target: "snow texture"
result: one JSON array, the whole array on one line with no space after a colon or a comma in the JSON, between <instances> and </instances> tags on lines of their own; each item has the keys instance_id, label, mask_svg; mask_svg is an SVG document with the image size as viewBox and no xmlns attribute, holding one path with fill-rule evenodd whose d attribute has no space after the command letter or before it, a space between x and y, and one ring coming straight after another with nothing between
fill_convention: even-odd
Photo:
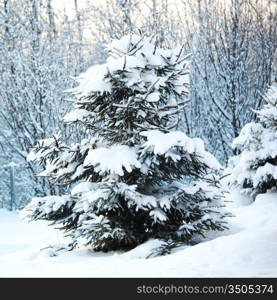
<instances>
[{"instance_id":1,"label":"snow texture","mask_svg":"<svg viewBox=\"0 0 277 300\"><path fill-rule=\"evenodd\" d=\"M84 162L84 166L94 166L96 173L103 174L107 172L111 174L116 174L120 176L124 176L124 170L130 173L134 168L140 168L141 166L140 162L137 160L137 156L135 151L131 148L127 146L123 145L116 145L109 148L104 148L104 147L96 149L91 149L88 154Z\"/></svg>"},{"instance_id":2,"label":"snow texture","mask_svg":"<svg viewBox=\"0 0 277 300\"><path fill-rule=\"evenodd\" d=\"M277 243L276 239L277 225L276 221L277 209L277 193L270 193L258 195L255 202L249 205L243 196L238 193L232 193L229 198L232 202L229 207L236 216L232 220L230 231L222 233L212 233L205 242L193 246L182 248L167 256L145 259L153 250L161 245L161 240L150 240L130 251L124 253L120 252L103 253L99 252L94 252L87 248L61 253L54 257L51 248L40 250L54 243L58 245L63 244L64 240L59 236L58 232L48 226L42 221L30 223L22 222L16 213L11 213L0 209L0 276L7 277L98 277L277 277Z\"/></svg>"},{"instance_id":3,"label":"snow texture","mask_svg":"<svg viewBox=\"0 0 277 300\"><path fill-rule=\"evenodd\" d=\"M32 210L36 208L37 207L43 207L43 212L46 214L57 211L63 206L69 205L71 202L70 197L66 195L62 196L54 196L36 197L32 198L31 202L26 206L24 210L22 210L20 214L22 218L28 218L29 216L28 214L30 210Z\"/></svg>"},{"instance_id":4,"label":"snow texture","mask_svg":"<svg viewBox=\"0 0 277 300\"><path fill-rule=\"evenodd\" d=\"M165 155L165 157L170 157L174 160L178 160L182 158L177 156L171 151L174 147L180 147L186 152L190 154L195 154L199 156L202 160L209 168L217 170L222 168L218 161L213 155L208 152L204 150L204 145L203 141L199 138L191 138L181 131L177 131L166 133L161 132L157 130L151 130L147 131L141 132L141 135L146 137L147 140L143 147L146 150L150 148L154 154Z\"/></svg>"},{"instance_id":5,"label":"snow texture","mask_svg":"<svg viewBox=\"0 0 277 300\"><path fill-rule=\"evenodd\" d=\"M89 116L93 116L95 114L83 109L75 109L74 111L70 112L69 113L65 115L63 119L65 123L71 123L77 121L84 121L85 118Z\"/></svg>"},{"instance_id":6,"label":"snow texture","mask_svg":"<svg viewBox=\"0 0 277 300\"><path fill-rule=\"evenodd\" d=\"M152 86L154 90L146 99L146 101L155 102L159 100L160 94L158 90L160 86L164 86L167 81L175 84L177 93L181 95L187 90L186 86L189 82L189 78L188 74L180 74L176 80L171 76L157 76L150 67L147 73L145 67L148 66L163 68L168 63L176 64L175 69L176 73L182 71L184 67L183 56L179 57L182 51L181 47L177 47L171 50L156 47L149 37L143 37L133 34L124 36L119 40L114 40L108 45L109 55L106 64L95 65L90 68L79 76L75 78L79 85L75 88L66 91L77 95L79 99L90 95L96 92L101 94L106 93L110 93L112 89L112 84L107 78L108 74L124 70L126 71L128 80L126 84L127 86L137 90L147 90L147 86Z\"/></svg>"}]
</instances>

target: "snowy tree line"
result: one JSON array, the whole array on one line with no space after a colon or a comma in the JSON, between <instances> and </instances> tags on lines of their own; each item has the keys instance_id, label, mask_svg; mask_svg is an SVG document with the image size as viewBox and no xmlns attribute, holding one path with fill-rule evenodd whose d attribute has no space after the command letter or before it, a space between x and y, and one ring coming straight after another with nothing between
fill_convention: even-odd
<instances>
[{"instance_id":1,"label":"snowy tree line","mask_svg":"<svg viewBox=\"0 0 277 300\"><path fill-rule=\"evenodd\" d=\"M85 51L85 47L79 43L81 33L78 29L77 21L69 19L67 15L58 18L52 6L50 1L39 1L35 0L25 1L16 1L4 0L1 7L1 25L0 46L1 90L0 94L1 112L0 120L1 124L0 138L2 154L1 159L1 188L2 205L13 202L14 208L23 207L33 194L41 195L53 191L53 187L49 186L47 181L38 179L35 175L37 170L25 160L30 148L36 140L51 135L54 129L58 129L62 125L60 121L68 106L63 91L72 85L71 77L77 74L82 68L82 64L77 58L81 56L80 51ZM8 164L12 161L14 162L15 176L12 182L11 169ZM13 188L15 195L10 195ZM68 132L72 139L72 133ZM14 187L10 186L14 181Z\"/></svg>"},{"instance_id":2,"label":"snowy tree line","mask_svg":"<svg viewBox=\"0 0 277 300\"><path fill-rule=\"evenodd\" d=\"M190 84L190 102L184 111L181 127L190 137L201 137L205 142L206 147L225 165L231 155L239 153L231 147L233 139L238 136L242 127L249 122L256 120L256 114L251 110L260 108L264 101L262 96L271 83L276 79L276 48L277 44L276 25L276 2L268 0L233 0L227 1L205 0L147 0L143 1L129 0L108 0L97 2L89 1L85 7L77 0L72 0L75 13L68 15L65 11L58 11L52 0L2 0L0 6L0 107L0 145L1 149L0 160L1 165L0 206L11 207L11 198L14 202L14 208L23 207L33 195L40 196L52 194L65 187L49 185L47 180L37 177L38 168L25 159L32 146L39 140L51 137L53 133L62 130L64 138L73 142L79 142L84 134L82 130L64 126L61 120L71 106L64 91L75 84L71 77L77 75L90 65L105 61L107 54L104 50L105 46L111 39L120 38L127 33L134 32L156 37L159 46L174 46L178 44L184 45L184 53L191 53Z\"/></svg>"}]
</instances>

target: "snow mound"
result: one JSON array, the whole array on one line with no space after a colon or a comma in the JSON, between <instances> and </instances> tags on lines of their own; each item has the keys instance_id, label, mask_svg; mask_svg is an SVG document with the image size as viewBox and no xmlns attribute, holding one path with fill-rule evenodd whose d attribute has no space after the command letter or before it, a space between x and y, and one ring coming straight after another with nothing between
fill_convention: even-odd
<instances>
[{"instance_id":1,"label":"snow mound","mask_svg":"<svg viewBox=\"0 0 277 300\"><path fill-rule=\"evenodd\" d=\"M231 221L229 233L217 233L217 236L202 243L179 250L170 255L145 259L153 250L161 245L161 240L150 240L128 252L97 253L85 248L59 254L58 256L50 257L48 252L39 252L38 243L45 240L45 246L49 245L46 238L53 229L43 225L43 221L26 224L19 220L17 215L12 213L0 213L1 230L0 235L0 276L11 277L39 277L43 276L50 277L277 277L277 224L276 220L277 210L277 193L258 194L255 202L249 205L237 206L231 210L236 215ZM64 242L57 239L57 244ZM5 246L7 251L2 252ZM237 200L237 204L241 201Z\"/></svg>"},{"instance_id":2,"label":"snow mound","mask_svg":"<svg viewBox=\"0 0 277 300\"><path fill-rule=\"evenodd\" d=\"M65 115L63 119L65 123L69 123L78 121L82 121L88 117L94 115L94 113L92 113L84 109L76 109L72 111Z\"/></svg>"},{"instance_id":3,"label":"snow mound","mask_svg":"<svg viewBox=\"0 0 277 300\"><path fill-rule=\"evenodd\" d=\"M126 86L135 90L147 90L150 85L155 91L151 96L149 93L147 101L152 102L158 101L160 97L158 90L160 85L164 85L167 81L176 85L176 92L180 95L186 94L186 86L189 81L189 77L187 73L181 73L184 68L184 58L183 49L179 46L169 50L156 47L154 42L148 37L141 37L134 34L123 36L120 40L114 40L108 45L109 55L105 64L95 65L90 68L85 72L74 79L80 84L76 87L66 91L76 95L79 99L90 96L94 93L111 93L112 89L112 84L109 78L110 73L115 75L120 71L125 71L126 75ZM172 72L164 76L155 74L154 69L161 68L169 64L174 64L176 72L180 73L177 79L175 80ZM148 65L148 70L144 67Z\"/></svg>"},{"instance_id":4,"label":"snow mound","mask_svg":"<svg viewBox=\"0 0 277 300\"><path fill-rule=\"evenodd\" d=\"M181 159L169 151L173 148L178 147L183 148L183 150L190 154L195 154L202 158L206 165L212 169L218 170L222 167L217 160L213 155L208 152L204 150L204 145L203 141L199 138L191 138L187 136L184 132L178 131L164 133L158 130L141 131L141 135L146 137L148 139L143 146L144 149L152 149L153 153L161 155L170 156L176 160Z\"/></svg>"},{"instance_id":5,"label":"snow mound","mask_svg":"<svg viewBox=\"0 0 277 300\"><path fill-rule=\"evenodd\" d=\"M122 258L123 257L130 259L146 258L156 249L163 245L164 242L161 240L155 239L151 239L144 243L127 252L122 254Z\"/></svg>"},{"instance_id":6,"label":"snow mound","mask_svg":"<svg viewBox=\"0 0 277 300\"><path fill-rule=\"evenodd\" d=\"M111 85L104 79L108 72L107 66L105 64L103 65L95 65L91 67L85 72L81 74L77 77L75 79L79 84L78 89L76 88L67 90L67 92L73 92L78 93L80 97L88 95L92 90L96 92L101 92L99 93L107 92L105 91L110 92L111 90Z\"/></svg>"},{"instance_id":7,"label":"snow mound","mask_svg":"<svg viewBox=\"0 0 277 300\"><path fill-rule=\"evenodd\" d=\"M36 197L32 198L31 202L20 212L20 217L24 219L25 218L29 219L30 213L30 211L34 211L38 207L40 207L40 212L46 214L48 214L57 211L63 206L65 206L70 205L71 201L70 197L66 195L62 196L54 196Z\"/></svg>"},{"instance_id":8,"label":"snow mound","mask_svg":"<svg viewBox=\"0 0 277 300\"><path fill-rule=\"evenodd\" d=\"M93 149L89 150L88 154L84 162L84 166L95 166L95 171L101 174L107 172L111 174L116 174L120 176L124 176L124 170L130 173L134 168L140 168L141 166L140 162L137 159L137 155L133 148L123 145L116 145L109 148L103 148Z\"/></svg>"},{"instance_id":9,"label":"snow mound","mask_svg":"<svg viewBox=\"0 0 277 300\"><path fill-rule=\"evenodd\" d=\"M71 194L71 195L75 195L83 193L88 192L95 189L96 185L96 183L90 182L82 182L78 184L72 189Z\"/></svg>"}]
</instances>

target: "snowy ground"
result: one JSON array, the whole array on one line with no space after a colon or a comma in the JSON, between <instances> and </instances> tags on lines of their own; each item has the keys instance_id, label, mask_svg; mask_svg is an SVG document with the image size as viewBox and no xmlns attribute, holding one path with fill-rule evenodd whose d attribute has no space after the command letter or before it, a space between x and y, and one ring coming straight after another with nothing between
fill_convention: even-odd
<instances>
[{"instance_id":1,"label":"snowy ground","mask_svg":"<svg viewBox=\"0 0 277 300\"><path fill-rule=\"evenodd\" d=\"M84 249L63 253L54 257L49 257L50 250L39 251L50 244L63 242L62 235L43 222L26 223L19 218L18 214L0 210L0 277L277 277L277 194L270 194L265 196L259 196L255 203L249 205L246 198L244 202L238 195L233 195L234 203L230 206L236 217L231 219L231 229L223 235L212 235L210 240L194 246L185 248L167 256L147 259L144 258L155 245L157 241L151 241L126 253L94 253L88 249Z\"/></svg>"}]
</instances>

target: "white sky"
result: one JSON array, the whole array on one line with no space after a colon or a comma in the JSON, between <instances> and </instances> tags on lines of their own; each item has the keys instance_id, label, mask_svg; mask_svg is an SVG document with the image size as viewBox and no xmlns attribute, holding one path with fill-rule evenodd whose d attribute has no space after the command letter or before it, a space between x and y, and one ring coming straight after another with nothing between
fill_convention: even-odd
<instances>
[{"instance_id":1,"label":"white sky","mask_svg":"<svg viewBox=\"0 0 277 300\"><path fill-rule=\"evenodd\" d=\"M73 13L72 12L75 6L74 1L75 0L53 0L53 5L55 8L63 10L65 8L66 10L69 15ZM95 2L99 0L78 0L78 5L80 8L85 7L87 2Z\"/></svg>"}]
</instances>

